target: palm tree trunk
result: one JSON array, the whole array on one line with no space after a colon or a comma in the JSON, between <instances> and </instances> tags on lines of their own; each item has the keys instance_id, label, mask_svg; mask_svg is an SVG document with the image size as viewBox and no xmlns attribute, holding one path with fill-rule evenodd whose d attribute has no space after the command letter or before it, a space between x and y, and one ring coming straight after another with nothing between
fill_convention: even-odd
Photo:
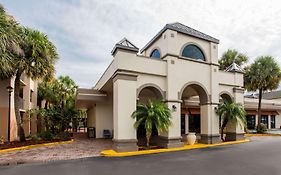
<instances>
[{"instance_id":1,"label":"palm tree trunk","mask_svg":"<svg viewBox=\"0 0 281 175\"><path fill-rule=\"evenodd\" d=\"M146 134L146 140L147 140L146 144L148 149L150 148L150 140L151 134L152 133L148 132Z\"/></svg>"},{"instance_id":2,"label":"palm tree trunk","mask_svg":"<svg viewBox=\"0 0 281 175\"><path fill-rule=\"evenodd\" d=\"M14 92L14 100L15 112L17 127L18 131L18 135L20 142L25 141L25 135L24 130L22 126L22 124L20 112L20 82L21 84L20 79L22 72L20 71L19 70L16 74L16 76L14 84L15 91Z\"/></svg>"},{"instance_id":3,"label":"palm tree trunk","mask_svg":"<svg viewBox=\"0 0 281 175\"><path fill-rule=\"evenodd\" d=\"M221 127L221 140L224 141L225 141L223 137L224 132L223 134L223 132L228 122L228 119L225 119L223 122L222 126Z\"/></svg>"},{"instance_id":4,"label":"palm tree trunk","mask_svg":"<svg viewBox=\"0 0 281 175\"><path fill-rule=\"evenodd\" d=\"M258 125L262 124L261 123L261 107L262 93L262 88L260 88L259 91L259 96L258 109Z\"/></svg>"}]
</instances>

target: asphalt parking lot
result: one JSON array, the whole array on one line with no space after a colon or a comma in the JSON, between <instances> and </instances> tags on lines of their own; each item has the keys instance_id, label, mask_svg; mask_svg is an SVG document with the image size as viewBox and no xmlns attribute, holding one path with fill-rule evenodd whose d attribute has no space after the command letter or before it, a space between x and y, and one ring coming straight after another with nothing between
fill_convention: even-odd
<instances>
[{"instance_id":1,"label":"asphalt parking lot","mask_svg":"<svg viewBox=\"0 0 281 175\"><path fill-rule=\"evenodd\" d=\"M57 161L46 163L35 163L12 166L4 166L0 167L0 175L36 174L43 175L59 174L62 175L81 175L88 174L107 175L111 174L118 175L144 175L142 174L165 175L171 174L180 175L182 174L187 175L202 175L206 174L211 175L272 175L281 175L281 137L251 137L252 141L247 143L193 150L158 154L118 158L110 158L98 157L61 161Z\"/></svg>"}]
</instances>

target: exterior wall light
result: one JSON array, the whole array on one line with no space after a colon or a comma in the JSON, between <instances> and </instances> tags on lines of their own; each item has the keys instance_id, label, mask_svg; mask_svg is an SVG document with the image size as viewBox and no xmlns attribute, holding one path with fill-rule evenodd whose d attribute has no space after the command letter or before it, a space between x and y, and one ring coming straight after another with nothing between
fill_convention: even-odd
<instances>
[{"instance_id":1,"label":"exterior wall light","mask_svg":"<svg viewBox=\"0 0 281 175\"><path fill-rule=\"evenodd\" d=\"M177 107L174 105L172 105L172 110L175 111L176 111Z\"/></svg>"},{"instance_id":2,"label":"exterior wall light","mask_svg":"<svg viewBox=\"0 0 281 175\"><path fill-rule=\"evenodd\" d=\"M10 125L11 111L11 94L13 91L13 89L10 85L9 87L8 85L7 90L9 94L9 98L8 101L9 105L7 106L9 106L8 117L8 138L7 139L9 144L10 142Z\"/></svg>"}]
</instances>

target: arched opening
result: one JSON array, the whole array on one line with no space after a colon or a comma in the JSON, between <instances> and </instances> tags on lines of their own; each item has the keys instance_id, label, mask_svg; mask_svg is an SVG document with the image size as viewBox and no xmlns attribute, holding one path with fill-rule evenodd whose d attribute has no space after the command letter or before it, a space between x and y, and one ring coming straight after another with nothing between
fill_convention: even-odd
<instances>
[{"instance_id":1,"label":"arched opening","mask_svg":"<svg viewBox=\"0 0 281 175\"><path fill-rule=\"evenodd\" d=\"M191 132L196 133L197 139L198 141L200 138L202 122L202 118L201 115L207 115L205 110L202 110L202 105L204 105L208 103L208 94L206 90L203 86L198 83L192 83L185 85L180 93L181 101L182 99L181 112L181 133L183 138L187 138L184 136Z\"/></svg>"},{"instance_id":2,"label":"arched opening","mask_svg":"<svg viewBox=\"0 0 281 175\"><path fill-rule=\"evenodd\" d=\"M146 104L150 101L154 102L157 101L162 101L164 97L163 98L163 93L160 88L159 88L156 86L144 86L146 87L141 87L140 91L138 93L137 104ZM137 130L138 147L139 146L141 147L146 145L146 133L145 126L142 124ZM158 137L158 133L155 127L153 125L152 130L152 135L150 141L150 145L152 146L156 146L157 144Z\"/></svg>"},{"instance_id":3,"label":"arched opening","mask_svg":"<svg viewBox=\"0 0 281 175\"><path fill-rule=\"evenodd\" d=\"M221 94L220 92L219 101L220 105L222 103L228 102L226 103L231 103L233 102L233 98L231 96L228 92L222 92ZM234 131L236 127L236 123L232 123L228 122L227 126L224 128L223 133L224 133L223 136L224 140L226 140L227 134L227 132L233 130L234 128ZM222 128L222 124L223 122L221 116L219 116L219 132L221 133Z\"/></svg>"},{"instance_id":4,"label":"arched opening","mask_svg":"<svg viewBox=\"0 0 281 175\"><path fill-rule=\"evenodd\" d=\"M226 92L222 92L219 97L219 101L220 103L227 102L231 103L233 100L231 96L231 95Z\"/></svg>"}]
</instances>

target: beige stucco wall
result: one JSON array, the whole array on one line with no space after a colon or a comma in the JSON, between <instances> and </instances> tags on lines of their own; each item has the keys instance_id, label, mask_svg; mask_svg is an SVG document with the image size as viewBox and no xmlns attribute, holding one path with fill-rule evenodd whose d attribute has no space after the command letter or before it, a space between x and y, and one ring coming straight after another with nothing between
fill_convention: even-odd
<instances>
[{"instance_id":1,"label":"beige stucco wall","mask_svg":"<svg viewBox=\"0 0 281 175\"><path fill-rule=\"evenodd\" d=\"M118 140L127 139L136 139L136 131L134 127L133 127L135 120L131 118L131 114L135 111L136 107L136 81L127 80L121 79L115 79L113 85L113 119L114 135L114 139Z\"/></svg>"},{"instance_id":2,"label":"beige stucco wall","mask_svg":"<svg viewBox=\"0 0 281 175\"><path fill-rule=\"evenodd\" d=\"M145 56L149 57L152 51L156 48L160 50L162 56L167 55L165 54L181 55L184 46L188 44L194 44L198 46L203 52L205 56L207 62L217 63L218 59L217 46L217 44L213 43L193 37L179 33L175 31L168 29L158 38L151 46L146 49L143 53Z\"/></svg>"},{"instance_id":3,"label":"beige stucco wall","mask_svg":"<svg viewBox=\"0 0 281 175\"><path fill-rule=\"evenodd\" d=\"M113 98L111 93L108 93L107 100L104 102L102 102L96 103L95 107L96 113L96 137L99 138L103 138L103 130L110 130L111 134L113 130Z\"/></svg>"},{"instance_id":4,"label":"beige stucco wall","mask_svg":"<svg viewBox=\"0 0 281 175\"><path fill-rule=\"evenodd\" d=\"M279 112L279 116L278 114L275 119L276 121L276 128L281 128L281 111L277 111Z\"/></svg>"}]
</instances>

